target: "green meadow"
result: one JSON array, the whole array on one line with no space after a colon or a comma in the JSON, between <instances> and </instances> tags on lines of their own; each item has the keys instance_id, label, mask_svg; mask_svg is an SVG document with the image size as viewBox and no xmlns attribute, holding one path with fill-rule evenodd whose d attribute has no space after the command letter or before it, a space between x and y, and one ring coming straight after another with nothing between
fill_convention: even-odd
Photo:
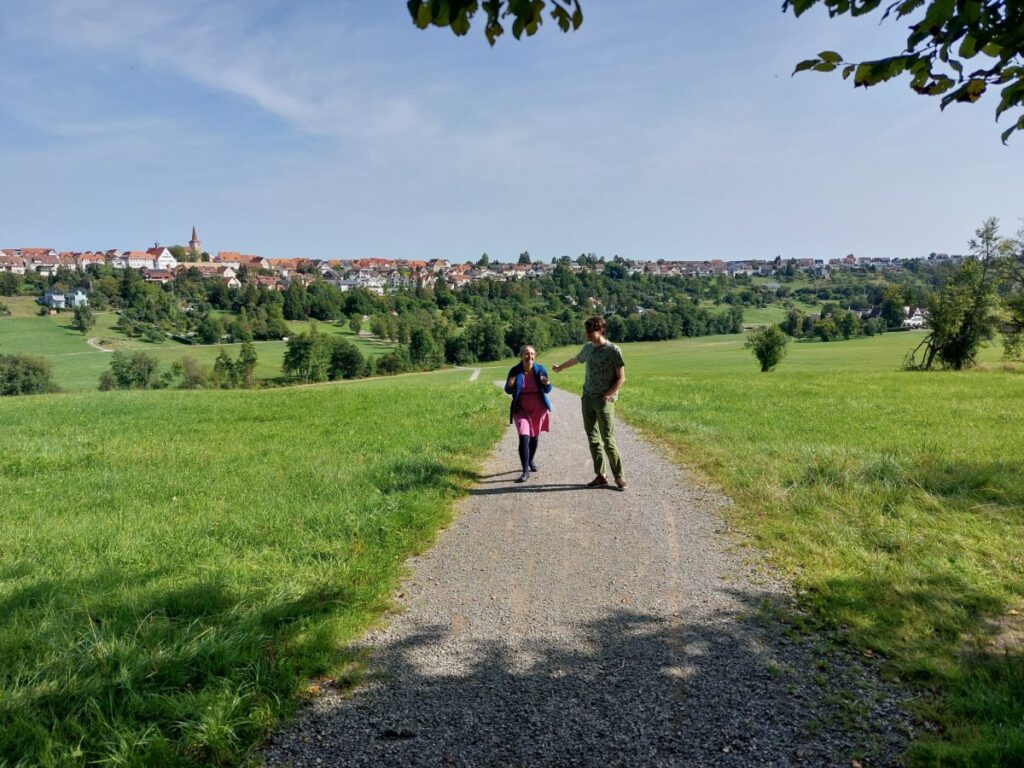
<instances>
[{"instance_id":1,"label":"green meadow","mask_svg":"<svg viewBox=\"0 0 1024 768\"><path fill-rule=\"evenodd\" d=\"M54 316L37 316L33 314L38 308L33 299L25 297L1 299L12 311L11 317L0 317L0 354L30 353L43 356L52 363L54 382L66 391L84 391L97 389L100 375L110 366L110 352L117 350L129 352L142 351L155 356L164 368L186 356L211 367L222 348L234 358L238 355L241 344L189 345L169 340L161 344L153 344L138 338L131 338L114 329L118 316L111 312L98 313L96 325L84 336L71 325L73 318L70 312ZM281 376L281 367L286 345L283 341L255 342L258 358L256 373L257 378L273 379ZM329 323L315 323L319 332L342 335L355 344L366 357L376 358L392 350L392 344L363 336L356 337L348 327ZM294 335L308 330L312 323L308 321L292 322L288 325ZM102 349L90 345L87 339L95 339Z\"/></svg>"},{"instance_id":2,"label":"green meadow","mask_svg":"<svg viewBox=\"0 0 1024 768\"><path fill-rule=\"evenodd\" d=\"M791 343L787 357L776 371L763 375L739 337L714 337L661 343L624 345L628 379L619 403L619 416L662 444L678 462L726 490L736 505L723 512L793 578L806 614L789 618L838 636L868 656L881 659L884 672L917 690L916 711L938 725L940 734L917 741L910 754L913 763L930 766L999 766L1024 764L1024 547L1024 366L999 363L1000 348L986 349L978 369L966 372L909 373L898 370L907 350L921 340L920 331L836 342ZM583 375L575 368L555 378L558 385L578 391ZM560 349L541 354L542 363L560 362L576 350Z\"/></svg>"},{"instance_id":3,"label":"green meadow","mask_svg":"<svg viewBox=\"0 0 1024 768\"><path fill-rule=\"evenodd\" d=\"M11 438L0 444L0 536L6 545L0 559L0 764L238 765L299 696L310 676L351 674L339 650L378 616L406 556L426 546L503 428L500 391L490 385L513 361L490 363L475 384L461 371L266 391L82 393L0 400L0 421ZM980 367L968 372L905 373L899 364L923 334L914 331L846 341L793 343L780 368L764 375L738 335L624 345L628 376L618 412L702 480L723 488L736 503L722 513L793 580L800 608L772 607L798 631L817 632L876 661L883 673L915 690L914 708L939 729L914 743L909 761L920 766L998 766L1024 763L1024 556L1020 547L1024 519L1024 366L1000 362L998 348L985 349ZM85 341L52 318L11 318L0 323L35 320L37 351L47 343L55 366ZM583 371L577 367L554 378L558 385L578 392ZM541 352L548 366L577 352L575 347ZM448 435L437 427L446 422L466 425Z\"/></svg>"},{"instance_id":4,"label":"green meadow","mask_svg":"<svg viewBox=\"0 0 1024 768\"><path fill-rule=\"evenodd\" d=\"M346 675L338 651L381 613L407 556L426 547L503 429L500 390L458 371L309 387L255 391L85 393L0 399L5 439L0 446L0 616L0 765L67 766L92 765L239 765L317 674Z\"/></svg>"}]
</instances>

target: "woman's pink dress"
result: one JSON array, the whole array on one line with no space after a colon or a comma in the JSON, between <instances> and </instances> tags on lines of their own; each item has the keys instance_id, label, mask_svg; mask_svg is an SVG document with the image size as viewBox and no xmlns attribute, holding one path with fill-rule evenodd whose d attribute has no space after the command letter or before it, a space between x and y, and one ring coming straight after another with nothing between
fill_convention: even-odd
<instances>
[{"instance_id":1,"label":"woman's pink dress","mask_svg":"<svg viewBox=\"0 0 1024 768\"><path fill-rule=\"evenodd\" d=\"M542 395L538 388L532 369L524 375L524 383L518 399L514 417L514 422L519 435L537 437L540 433L549 431L549 412L544 403Z\"/></svg>"}]
</instances>

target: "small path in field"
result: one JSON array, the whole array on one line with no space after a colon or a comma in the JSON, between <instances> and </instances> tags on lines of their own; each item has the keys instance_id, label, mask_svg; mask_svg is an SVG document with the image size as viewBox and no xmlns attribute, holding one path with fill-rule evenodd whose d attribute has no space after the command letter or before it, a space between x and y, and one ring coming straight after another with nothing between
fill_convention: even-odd
<instances>
[{"instance_id":1,"label":"small path in field","mask_svg":"<svg viewBox=\"0 0 1024 768\"><path fill-rule=\"evenodd\" d=\"M100 340L95 337L88 338L86 343L90 346L102 352L113 352L114 350L105 348L100 344Z\"/></svg>"},{"instance_id":2,"label":"small path in field","mask_svg":"<svg viewBox=\"0 0 1024 768\"><path fill-rule=\"evenodd\" d=\"M891 765L906 744L911 722L899 707L900 692L881 683L870 668L834 649L825 638L797 637L773 620L764 606L787 602L787 589L739 545L716 512L729 500L699 485L626 426L616 429L631 487L626 492L582 487L593 475L576 396L554 390L552 432L541 437L537 472L523 486L512 482L519 472L512 427L485 465L479 482L457 506L455 520L430 551L409 562L411 572L396 600L404 609L359 644L369 658L365 681L353 691L326 686L289 729L273 736L262 755L270 766L873 766Z\"/></svg>"}]
</instances>

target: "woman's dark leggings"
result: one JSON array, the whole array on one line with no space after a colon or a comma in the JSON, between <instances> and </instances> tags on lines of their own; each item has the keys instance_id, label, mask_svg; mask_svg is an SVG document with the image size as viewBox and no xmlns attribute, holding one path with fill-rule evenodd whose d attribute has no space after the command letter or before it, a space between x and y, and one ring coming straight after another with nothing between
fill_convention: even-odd
<instances>
[{"instance_id":1,"label":"woman's dark leggings","mask_svg":"<svg viewBox=\"0 0 1024 768\"><path fill-rule=\"evenodd\" d=\"M530 464L537 451L538 443L538 437L531 437L527 435L519 435L519 455L521 460L523 473L528 473Z\"/></svg>"}]
</instances>

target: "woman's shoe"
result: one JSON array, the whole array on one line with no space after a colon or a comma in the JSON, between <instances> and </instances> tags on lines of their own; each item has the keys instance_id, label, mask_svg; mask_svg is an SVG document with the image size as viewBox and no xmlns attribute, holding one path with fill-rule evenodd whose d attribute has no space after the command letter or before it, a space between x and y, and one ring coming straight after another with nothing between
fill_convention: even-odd
<instances>
[{"instance_id":1,"label":"woman's shoe","mask_svg":"<svg viewBox=\"0 0 1024 768\"><path fill-rule=\"evenodd\" d=\"M524 472L521 476L517 478L514 482L518 483L522 483L526 482L529 478L530 472Z\"/></svg>"},{"instance_id":2,"label":"woman's shoe","mask_svg":"<svg viewBox=\"0 0 1024 768\"><path fill-rule=\"evenodd\" d=\"M536 463L531 460L529 463L529 468L531 472L537 472L538 470Z\"/></svg>"}]
</instances>

